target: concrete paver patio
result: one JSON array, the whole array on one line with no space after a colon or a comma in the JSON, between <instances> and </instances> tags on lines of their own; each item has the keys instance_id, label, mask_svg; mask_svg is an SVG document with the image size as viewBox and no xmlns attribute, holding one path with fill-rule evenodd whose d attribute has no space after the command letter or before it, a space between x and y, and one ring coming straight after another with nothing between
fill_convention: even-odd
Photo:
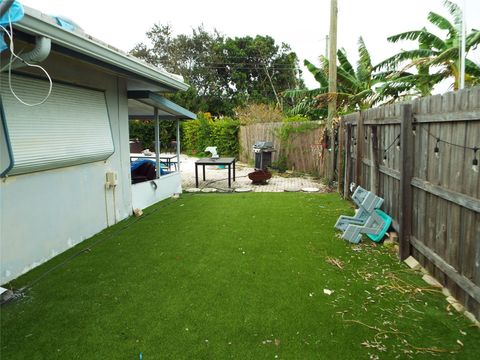
<instances>
[{"instance_id":1,"label":"concrete paver patio","mask_svg":"<svg viewBox=\"0 0 480 360\"><path fill-rule=\"evenodd\" d=\"M328 187L311 177L307 176L302 177L273 175L266 185L253 185L248 177L249 172L254 171L253 167L243 163L236 162L236 181L232 183L232 189L249 189L254 192L272 192L299 191L303 188L318 188L320 192L328 192ZM228 191L228 170L217 166L206 166L206 181L202 181L202 168L199 166L199 189L210 188L214 188L220 191ZM195 162L198 158L187 156L182 154L180 159L182 178L182 186L184 190L192 188L195 188Z\"/></svg>"}]
</instances>

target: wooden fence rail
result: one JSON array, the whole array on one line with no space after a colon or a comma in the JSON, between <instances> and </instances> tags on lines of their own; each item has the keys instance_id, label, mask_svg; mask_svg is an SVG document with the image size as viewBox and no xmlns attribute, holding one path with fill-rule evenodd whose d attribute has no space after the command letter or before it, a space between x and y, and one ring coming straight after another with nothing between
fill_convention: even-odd
<instances>
[{"instance_id":1,"label":"wooden fence rail","mask_svg":"<svg viewBox=\"0 0 480 360\"><path fill-rule=\"evenodd\" d=\"M344 174L344 196L350 196L349 184L354 183L372 191L385 199L384 209L393 219L393 225L399 233L401 259L413 255L471 311L479 318L480 310L480 174L472 169L473 158L480 159L480 151L473 150L480 145L480 88L471 88L457 92L418 99L408 103L395 104L347 115L342 118L342 128L344 132L345 161Z\"/></svg>"}]
</instances>

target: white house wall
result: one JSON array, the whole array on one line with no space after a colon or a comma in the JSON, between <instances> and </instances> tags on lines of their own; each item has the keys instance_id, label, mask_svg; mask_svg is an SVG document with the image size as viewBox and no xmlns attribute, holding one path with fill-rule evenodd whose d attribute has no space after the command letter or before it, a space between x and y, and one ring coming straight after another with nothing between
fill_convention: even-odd
<instances>
[{"instance_id":1,"label":"white house wall","mask_svg":"<svg viewBox=\"0 0 480 360\"><path fill-rule=\"evenodd\" d=\"M68 57L52 54L43 65L55 81L64 81L74 85L85 86L105 91L116 153L105 161L9 177L0 180L0 284L4 284L58 254L88 238L109 226L129 216L132 210L132 198L130 180L129 147L128 138L128 111L126 93L126 80L99 70L93 66L81 63ZM105 189L105 175L107 171L118 172L118 186L113 189ZM0 149L5 149L5 141L3 136L0 140Z\"/></svg>"},{"instance_id":2,"label":"white house wall","mask_svg":"<svg viewBox=\"0 0 480 360\"><path fill-rule=\"evenodd\" d=\"M134 209L143 209L172 196L173 194L182 192L181 183L181 176L180 172L174 172L170 174L162 176L158 179L139 183L132 185L132 205ZM155 183L156 187L152 185Z\"/></svg>"}]
</instances>

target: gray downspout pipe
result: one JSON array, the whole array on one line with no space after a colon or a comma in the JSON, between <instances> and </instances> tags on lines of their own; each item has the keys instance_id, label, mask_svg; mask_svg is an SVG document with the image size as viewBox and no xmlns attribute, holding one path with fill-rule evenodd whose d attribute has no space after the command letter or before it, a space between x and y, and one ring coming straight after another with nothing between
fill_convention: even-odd
<instances>
[{"instance_id":1,"label":"gray downspout pipe","mask_svg":"<svg viewBox=\"0 0 480 360\"><path fill-rule=\"evenodd\" d=\"M1 73L9 68L14 69L22 67L27 66L25 62L31 64L35 64L43 61L49 56L51 49L51 39L41 36L37 36L36 41L35 48L29 52L26 53L19 56L22 60L16 59L10 64L5 65L4 67L0 69Z\"/></svg>"},{"instance_id":2,"label":"gray downspout pipe","mask_svg":"<svg viewBox=\"0 0 480 360\"><path fill-rule=\"evenodd\" d=\"M2 1L2 3L0 5L0 17L2 17L10 8L14 1L15 0L4 0L6 1Z\"/></svg>"},{"instance_id":3,"label":"gray downspout pipe","mask_svg":"<svg viewBox=\"0 0 480 360\"><path fill-rule=\"evenodd\" d=\"M39 63L45 60L49 56L51 49L51 39L41 36L36 36L36 44L34 49L20 56L23 61L18 60L12 63L11 68L14 69L21 67L26 66L25 62L30 64L34 64Z\"/></svg>"},{"instance_id":4,"label":"gray downspout pipe","mask_svg":"<svg viewBox=\"0 0 480 360\"><path fill-rule=\"evenodd\" d=\"M48 56L50 52L51 48L51 40L48 38L40 36L36 36L36 44L35 48L31 51L21 56L24 61L30 63L36 63L44 61ZM0 3L0 17L7 13L15 0L5 0ZM24 63L15 62L11 64L11 69L17 68L27 65ZM9 67L7 66L0 70L2 71Z\"/></svg>"}]
</instances>

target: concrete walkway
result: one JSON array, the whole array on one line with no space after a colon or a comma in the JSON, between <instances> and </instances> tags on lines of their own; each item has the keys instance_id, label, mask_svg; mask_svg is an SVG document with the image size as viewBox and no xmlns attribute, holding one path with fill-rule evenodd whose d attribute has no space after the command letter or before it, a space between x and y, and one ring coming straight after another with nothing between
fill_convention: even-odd
<instances>
[{"instance_id":1,"label":"concrete walkway","mask_svg":"<svg viewBox=\"0 0 480 360\"><path fill-rule=\"evenodd\" d=\"M206 181L202 181L202 168L199 166L199 188L209 192L209 189L215 189L218 191L228 191L238 189L237 191L246 190L257 192L271 192L300 191L303 189L318 189L319 192L328 192L327 187L311 177L296 177L286 174L282 176L275 175L269 180L267 185L252 185L247 174L255 170L247 164L236 162L236 181L232 183L232 189L228 189L228 170L220 168L216 166L206 166ZM195 188L195 162L197 158L181 155L181 160L182 186L185 191L199 191L197 190L190 190Z\"/></svg>"}]
</instances>

